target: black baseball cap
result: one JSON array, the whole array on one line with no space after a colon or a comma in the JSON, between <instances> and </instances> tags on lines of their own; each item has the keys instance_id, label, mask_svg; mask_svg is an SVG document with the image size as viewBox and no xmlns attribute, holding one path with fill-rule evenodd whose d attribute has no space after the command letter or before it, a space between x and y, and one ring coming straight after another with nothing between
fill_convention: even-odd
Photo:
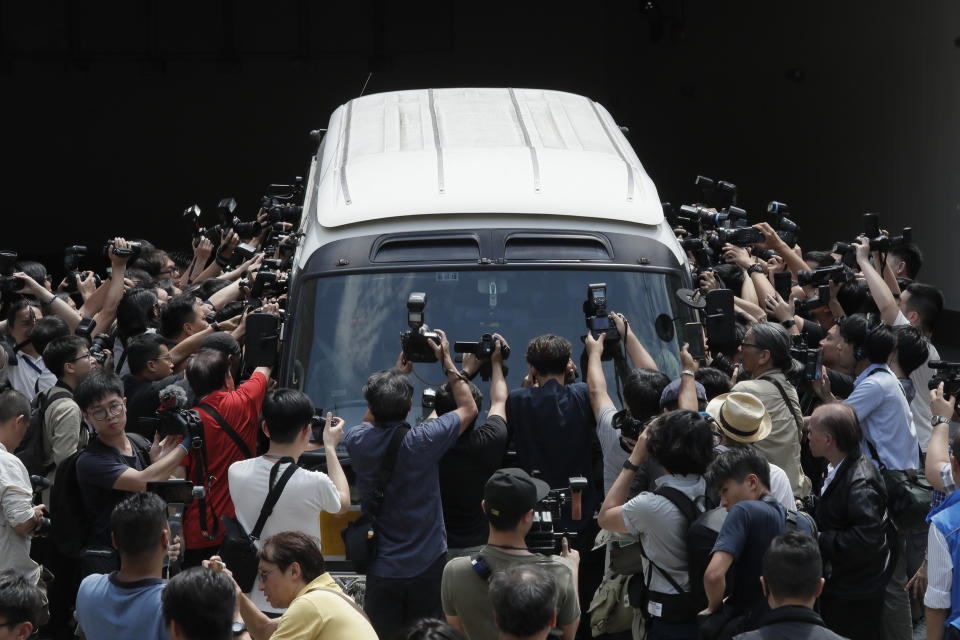
<instances>
[{"instance_id":1,"label":"black baseball cap","mask_svg":"<svg viewBox=\"0 0 960 640\"><path fill-rule=\"evenodd\" d=\"M526 513L548 494L550 487L546 482L532 477L524 470L517 468L506 468L495 471L486 484L484 490L484 501L488 517L494 519L517 517Z\"/></svg>"}]
</instances>

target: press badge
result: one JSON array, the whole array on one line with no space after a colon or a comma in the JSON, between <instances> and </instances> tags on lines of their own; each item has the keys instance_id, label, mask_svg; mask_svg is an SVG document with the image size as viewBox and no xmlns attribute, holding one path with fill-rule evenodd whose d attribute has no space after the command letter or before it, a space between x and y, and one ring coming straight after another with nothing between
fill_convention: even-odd
<instances>
[{"instance_id":1,"label":"press badge","mask_svg":"<svg viewBox=\"0 0 960 640\"><path fill-rule=\"evenodd\" d=\"M648 601L648 613L655 617L662 617L662 604L657 602L652 601Z\"/></svg>"}]
</instances>

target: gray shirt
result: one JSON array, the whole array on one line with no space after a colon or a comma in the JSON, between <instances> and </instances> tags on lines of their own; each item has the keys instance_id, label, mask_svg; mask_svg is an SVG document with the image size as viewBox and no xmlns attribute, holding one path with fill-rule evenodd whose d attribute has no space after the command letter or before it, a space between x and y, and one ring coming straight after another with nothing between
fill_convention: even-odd
<instances>
[{"instance_id":1,"label":"gray shirt","mask_svg":"<svg viewBox=\"0 0 960 640\"><path fill-rule=\"evenodd\" d=\"M608 494L622 469L623 462L629 457L629 453L620 446L620 432L612 427L612 420L617 410L612 404L601 409L597 421L597 433L601 446L603 458L603 474L604 494Z\"/></svg>"},{"instance_id":2,"label":"gray shirt","mask_svg":"<svg viewBox=\"0 0 960 640\"><path fill-rule=\"evenodd\" d=\"M675 582L685 589L689 589L686 537L687 523L682 513L669 499L650 492L642 492L624 504L621 511L624 522L629 532L639 537L647 558L661 569L665 570ZM664 486L675 488L694 500L704 495L706 486L704 479L698 475L664 475L655 481L657 488ZM652 573L650 590L662 593L677 593L660 573L655 569ZM697 507L703 512L702 500Z\"/></svg>"}]
</instances>

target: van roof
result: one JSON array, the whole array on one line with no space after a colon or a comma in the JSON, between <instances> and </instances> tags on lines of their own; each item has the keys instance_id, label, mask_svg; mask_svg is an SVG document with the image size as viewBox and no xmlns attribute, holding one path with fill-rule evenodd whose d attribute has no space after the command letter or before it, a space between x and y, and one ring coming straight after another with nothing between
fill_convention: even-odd
<instances>
[{"instance_id":1,"label":"van roof","mask_svg":"<svg viewBox=\"0 0 960 640\"><path fill-rule=\"evenodd\" d=\"M315 201L318 223L327 228L388 218L429 214L540 214L606 219L655 226L664 218L657 191L622 132L602 105L581 96L559 91L491 88L461 88L400 91L363 96L338 108L332 116L322 151Z\"/></svg>"}]
</instances>

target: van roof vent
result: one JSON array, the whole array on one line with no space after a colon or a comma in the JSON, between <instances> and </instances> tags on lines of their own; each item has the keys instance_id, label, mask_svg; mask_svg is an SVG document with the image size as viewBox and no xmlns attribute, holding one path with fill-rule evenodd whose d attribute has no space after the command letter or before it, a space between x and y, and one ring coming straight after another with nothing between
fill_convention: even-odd
<instances>
[{"instance_id":1,"label":"van roof vent","mask_svg":"<svg viewBox=\"0 0 960 640\"><path fill-rule=\"evenodd\" d=\"M464 235L456 236L444 235L442 236L393 236L382 239L374 244L371 262L410 262L433 261L479 261L480 253L478 239L472 235Z\"/></svg>"},{"instance_id":2,"label":"van roof vent","mask_svg":"<svg viewBox=\"0 0 960 640\"><path fill-rule=\"evenodd\" d=\"M613 251L608 241L602 236L565 234L513 234L507 238L505 248L505 257L507 261L539 260L566 261L599 260L609 261L613 259Z\"/></svg>"}]
</instances>

